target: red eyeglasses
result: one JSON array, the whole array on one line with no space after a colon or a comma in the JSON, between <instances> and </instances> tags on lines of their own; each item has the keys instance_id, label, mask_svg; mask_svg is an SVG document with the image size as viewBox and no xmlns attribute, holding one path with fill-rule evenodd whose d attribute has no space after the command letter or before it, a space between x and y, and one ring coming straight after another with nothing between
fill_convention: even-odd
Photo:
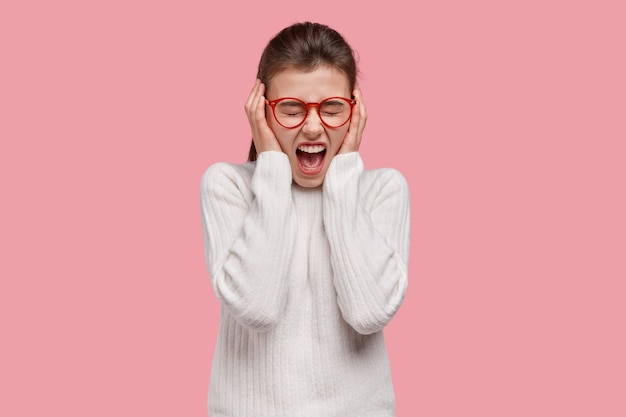
<instances>
[{"instance_id":1,"label":"red eyeglasses","mask_svg":"<svg viewBox=\"0 0 626 417\"><path fill-rule=\"evenodd\" d=\"M317 108L320 119L325 126L331 128L337 128L342 126L350 120L353 108L357 101L341 97L331 97L324 100L319 103L306 103L300 99L289 97L285 97L267 102L271 107L275 120L283 127L289 129L293 129L302 125L305 121L309 113L311 107Z\"/></svg>"}]
</instances>

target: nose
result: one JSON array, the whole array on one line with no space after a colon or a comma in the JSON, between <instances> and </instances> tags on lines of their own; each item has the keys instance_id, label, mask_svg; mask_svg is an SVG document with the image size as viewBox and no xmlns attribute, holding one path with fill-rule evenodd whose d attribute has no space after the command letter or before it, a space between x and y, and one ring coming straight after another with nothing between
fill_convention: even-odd
<instances>
[{"instance_id":1,"label":"nose","mask_svg":"<svg viewBox=\"0 0 626 417\"><path fill-rule=\"evenodd\" d=\"M320 135L324 131L324 127L316 107L310 107L306 119L303 125L302 130L306 135L312 137L316 137Z\"/></svg>"}]
</instances>

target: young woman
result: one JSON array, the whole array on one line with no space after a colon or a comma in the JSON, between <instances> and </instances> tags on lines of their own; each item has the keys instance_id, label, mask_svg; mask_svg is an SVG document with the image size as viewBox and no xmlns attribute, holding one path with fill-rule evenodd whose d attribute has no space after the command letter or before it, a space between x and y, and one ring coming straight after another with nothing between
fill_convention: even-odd
<instances>
[{"instance_id":1,"label":"young woman","mask_svg":"<svg viewBox=\"0 0 626 417\"><path fill-rule=\"evenodd\" d=\"M352 49L340 34L326 26L307 22L295 24L282 30L268 44L261 58L256 82L245 105L253 139L247 164L218 163L208 168L201 181L201 200L205 255L215 294L221 303L221 323L213 361L209 393L209 413L211 417L246 417L250 416L287 417L383 417L395 415L395 402L389 363L382 331L401 305L407 286L407 265L409 250L409 191L404 177L394 169L365 170L358 151L366 121L365 103L356 84L357 70Z\"/></svg>"}]
</instances>

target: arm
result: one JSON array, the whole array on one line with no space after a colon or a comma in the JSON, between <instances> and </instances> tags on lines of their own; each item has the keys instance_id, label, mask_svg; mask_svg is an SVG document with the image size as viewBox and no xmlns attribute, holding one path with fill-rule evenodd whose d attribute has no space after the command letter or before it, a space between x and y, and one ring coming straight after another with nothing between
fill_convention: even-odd
<instances>
[{"instance_id":1,"label":"arm","mask_svg":"<svg viewBox=\"0 0 626 417\"><path fill-rule=\"evenodd\" d=\"M381 170L376 173L378 177L370 184L362 181L363 165L359 154L355 152L334 157L324 182L324 215L325 229L329 240L338 304L346 321L359 333L370 334L381 330L392 318L402 303L407 287L407 268L410 238L410 211L409 190L405 179L397 170Z\"/></svg>"},{"instance_id":2,"label":"arm","mask_svg":"<svg viewBox=\"0 0 626 417\"><path fill-rule=\"evenodd\" d=\"M247 179L230 164L217 164L210 167L203 176L201 184L201 202L205 256L215 293L225 309L243 326L257 330L268 330L277 323L286 299L287 283L286 279L296 232L295 216L292 210L291 187L291 171L286 155L281 152L263 152L259 157L251 179Z\"/></svg>"}]
</instances>

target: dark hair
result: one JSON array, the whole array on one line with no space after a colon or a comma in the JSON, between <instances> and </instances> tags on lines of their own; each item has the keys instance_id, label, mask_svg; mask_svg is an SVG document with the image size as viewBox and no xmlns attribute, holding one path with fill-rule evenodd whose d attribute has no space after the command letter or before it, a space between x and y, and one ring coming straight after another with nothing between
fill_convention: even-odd
<instances>
[{"instance_id":1,"label":"dark hair","mask_svg":"<svg viewBox=\"0 0 626 417\"><path fill-rule=\"evenodd\" d=\"M338 32L325 25L317 23L305 22L294 24L281 30L276 36L269 41L262 54L259 64L257 76L265 85L267 91L273 78L282 71L291 67L304 71L312 71L322 65L328 65L337 69L344 73L348 79L351 92L356 84L357 72L356 60L352 48ZM249 152L248 161L255 161L258 155L253 141Z\"/></svg>"}]
</instances>

